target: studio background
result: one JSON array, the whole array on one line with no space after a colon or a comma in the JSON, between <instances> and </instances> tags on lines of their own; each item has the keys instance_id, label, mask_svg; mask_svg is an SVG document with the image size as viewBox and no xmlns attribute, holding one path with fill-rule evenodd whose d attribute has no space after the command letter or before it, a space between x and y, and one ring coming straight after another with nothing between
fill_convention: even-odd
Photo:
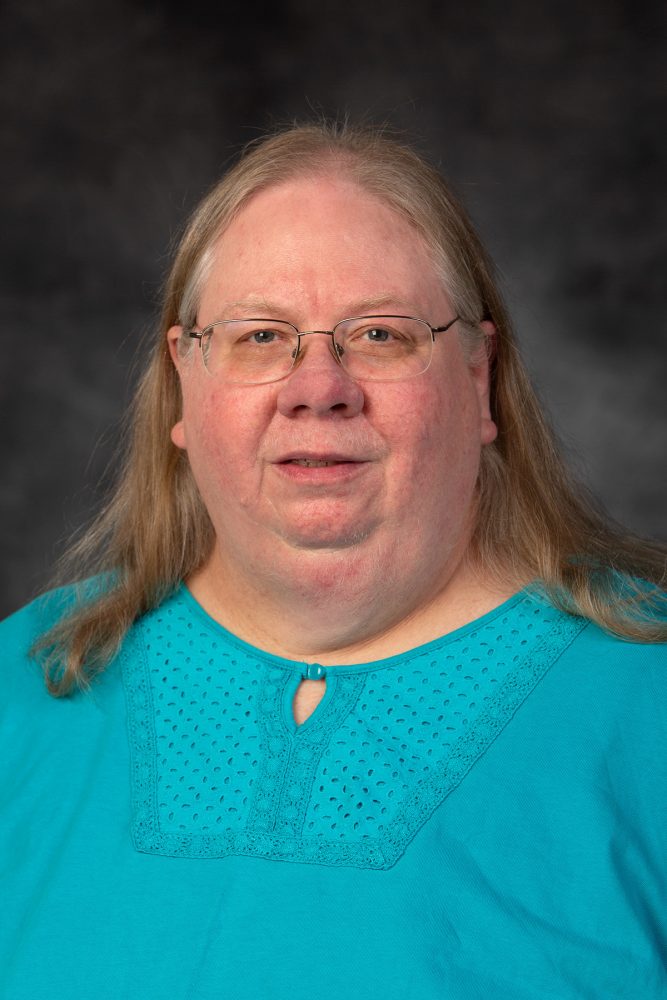
<instances>
[{"instance_id":1,"label":"studio background","mask_svg":"<svg viewBox=\"0 0 667 1000\"><path fill-rule=\"evenodd\" d=\"M235 2L212 5L117 0L8 0L0 10L2 265L0 276L4 349L0 354L2 437L0 614L14 610L45 585L66 536L90 517L113 477L112 453L137 369L136 354L152 330L171 247L190 211L242 145L276 123L324 112L393 123L440 165L462 197L497 263L528 367L577 471L613 515L639 533L664 536L667 492L663 454L666 436L665 265L665 5L594 0L581 4L513 0L467 4L413 0L401 5L370 0L358 5L296 0L269 8Z\"/></svg>"}]
</instances>

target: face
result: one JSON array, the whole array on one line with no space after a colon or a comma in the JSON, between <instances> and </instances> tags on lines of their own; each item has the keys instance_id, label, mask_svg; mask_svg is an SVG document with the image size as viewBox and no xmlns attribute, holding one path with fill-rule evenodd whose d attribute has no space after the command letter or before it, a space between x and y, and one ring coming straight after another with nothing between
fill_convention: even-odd
<instances>
[{"instance_id":1,"label":"face","mask_svg":"<svg viewBox=\"0 0 667 1000\"><path fill-rule=\"evenodd\" d=\"M355 382L332 358L329 337L305 337L302 360L289 376L274 384L239 386L208 374L194 340L192 352L180 358L176 346L181 329L169 330L170 347L182 384L183 415L172 431L173 443L187 451L191 467L216 532L218 558L238 573L313 573L326 586L327 575L358 574L386 582L399 572L419 585L432 586L467 542L481 447L496 436L488 411L486 360L468 361L461 348L455 327L437 336L429 371L400 382ZM342 318L370 313L397 313L424 318L434 326L445 325L455 314L443 291L419 234L389 207L345 180L313 177L284 183L254 196L216 243L214 262L204 286L197 318L200 329L217 319L260 316L287 320L302 330L329 330Z\"/></svg>"}]
</instances>

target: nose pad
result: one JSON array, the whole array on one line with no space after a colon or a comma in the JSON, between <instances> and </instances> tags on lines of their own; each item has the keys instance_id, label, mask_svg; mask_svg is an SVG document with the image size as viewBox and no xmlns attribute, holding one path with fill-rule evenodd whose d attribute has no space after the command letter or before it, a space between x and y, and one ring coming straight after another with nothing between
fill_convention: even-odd
<instances>
[{"instance_id":1,"label":"nose pad","mask_svg":"<svg viewBox=\"0 0 667 1000\"><path fill-rule=\"evenodd\" d=\"M340 345L335 342L333 332L324 330L314 330L299 333L298 340L296 348L292 351L293 365L295 367L300 364L305 355L305 350L302 343L302 338L313 335L322 335L330 337L329 351L336 363L342 367L342 357L345 351Z\"/></svg>"}]
</instances>

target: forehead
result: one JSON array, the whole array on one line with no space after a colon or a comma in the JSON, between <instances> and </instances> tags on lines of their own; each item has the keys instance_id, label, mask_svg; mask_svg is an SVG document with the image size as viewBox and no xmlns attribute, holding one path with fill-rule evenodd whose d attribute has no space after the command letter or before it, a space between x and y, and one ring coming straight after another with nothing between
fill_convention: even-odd
<instances>
[{"instance_id":1,"label":"forehead","mask_svg":"<svg viewBox=\"0 0 667 1000\"><path fill-rule=\"evenodd\" d=\"M431 313L446 308L446 298L424 239L406 218L380 199L346 179L331 177L309 177L282 183L254 195L218 240L214 248L212 263L203 286L199 321L208 321L239 305L265 302L286 312L295 319L328 315L328 322L364 307L392 308L432 318Z\"/></svg>"}]
</instances>

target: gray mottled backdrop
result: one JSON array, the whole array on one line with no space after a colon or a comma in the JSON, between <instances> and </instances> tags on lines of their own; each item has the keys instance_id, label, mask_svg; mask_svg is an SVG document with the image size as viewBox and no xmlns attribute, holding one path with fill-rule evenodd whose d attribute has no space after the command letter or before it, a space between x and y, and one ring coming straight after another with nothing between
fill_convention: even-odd
<instances>
[{"instance_id":1,"label":"gray mottled backdrop","mask_svg":"<svg viewBox=\"0 0 667 1000\"><path fill-rule=\"evenodd\" d=\"M665 170L664 4L591 0L582 3L478 0L474 3L364 0L361 4L299 0L264 8L247 4L150 3L128 0L6 0L0 12L2 259L2 438L0 611L10 611L42 587L66 534L88 517L114 473L109 466L119 419L126 405L137 346L151 327L172 241L193 205L240 146L276 121L320 111L387 120L408 131L443 168L465 199L501 270L525 354L548 409L578 469L614 515L638 532L662 534L667 490L662 459L665 437L665 210L660 191Z\"/></svg>"}]
</instances>

